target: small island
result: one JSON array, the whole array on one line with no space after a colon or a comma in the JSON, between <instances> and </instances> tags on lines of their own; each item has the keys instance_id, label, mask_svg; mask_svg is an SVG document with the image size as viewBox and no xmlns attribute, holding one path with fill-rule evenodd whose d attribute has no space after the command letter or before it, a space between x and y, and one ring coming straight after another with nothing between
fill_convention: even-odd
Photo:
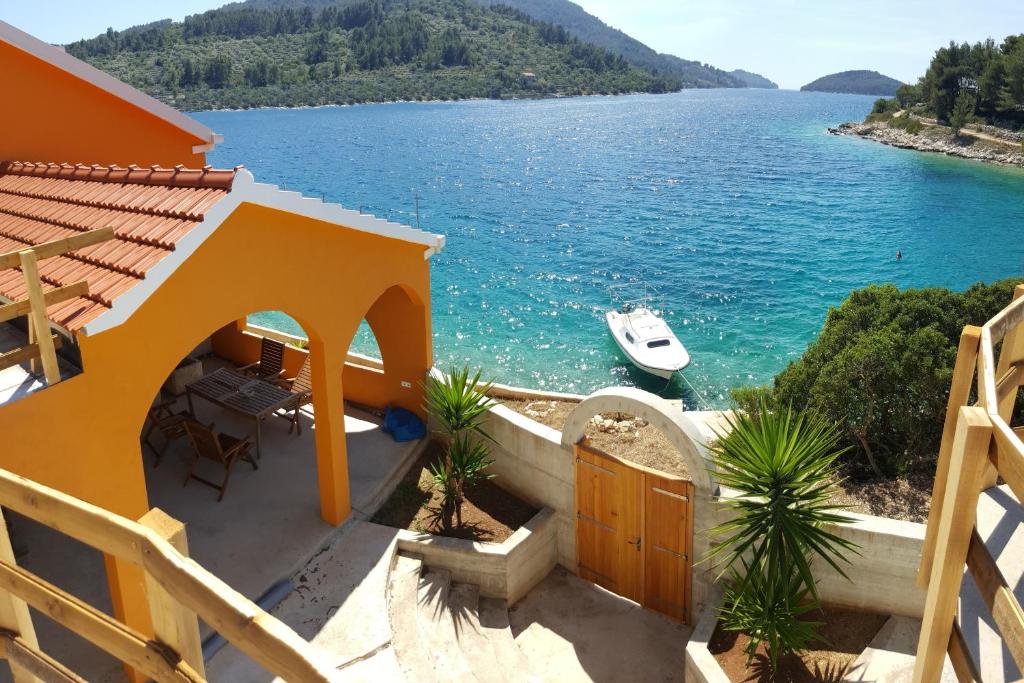
<instances>
[{"instance_id":1,"label":"small island","mask_svg":"<svg viewBox=\"0 0 1024 683\"><path fill-rule=\"evenodd\" d=\"M991 40L982 43L958 45L954 43L937 51L926 73L913 85L900 85L891 99L883 98L876 101L866 119L860 123L845 123L828 131L833 134L859 136L892 146L920 151L936 152L958 157L1007 165L1024 166L1024 35L1009 36L998 46Z\"/></svg>"},{"instance_id":2,"label":"small island","mask_svg":"<svg viewBox=\"0 0 1024 683\"><path fill-rule=\"evenodd\" d=\"M874 95L891 97L895 95L902 82L874 71L864 70L850 70L821 77L801 87L801 91L827 92L832 93Z\"/></svg>"}]
</instances>

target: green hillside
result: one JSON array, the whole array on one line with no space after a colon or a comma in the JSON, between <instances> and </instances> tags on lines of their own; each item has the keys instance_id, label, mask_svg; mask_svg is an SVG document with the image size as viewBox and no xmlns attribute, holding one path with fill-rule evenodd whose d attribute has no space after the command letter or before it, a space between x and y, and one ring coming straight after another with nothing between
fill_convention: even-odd
<instances>
[{"instance_id":1,"label":"green hillside","mask_svg":"<svg viewBox=\"0 0 1024 683\"><path fill-rule=\"evenodd\" d=\"M523 97L675 91L682 86L677 78L636 68L621 56L579 40L563 29L504 6L485 7L462 0L377 0L330 2L319 0L260 0L261 6L238 4L188 17L182 22L163 21L122 31L113 31L68 45L68 52L175 106L187 110L408 100Z\"/></svg>"},{"instance_id":2,"label":"green hillside","mask_svg":"<svg viewBox=\"0 0 1024 683\"><path fill-rule=\"evenodd\" d=\"M758 74L740 69L737 69L730 72L730 75L743 82L746 86L751 88L778 89L778 85L772 81Z\"/></svg>"},{"instance_id":3,"label":"green hillside","mask_svg":"<svg viewBox=\"0 0 1024 683\"><path fill-rule=\"evenodd\" d=\"M571 35L621 56L633 65L653 72L668 74L678 79L684 87L777 87L770 81L752 73L753 79L748 79L733 72L728 73L713 66L667 54L661 54L623 32L609 26L570 0L472 0L482 6L504 5L516 9L531 17L566 29ZM345 6L353 4L359 0L247 0L234 6L265 8L289 7L294 8L307 6L316 9L328 6Z\"/></svg>"},{"instance_id":4,"label":"green hillside","mask_svg":"<svg viewBox=\"0 0 1024 683\"><path fill-rule=\"evenodd\" d=\"M802 87L800 91L809 91L887 96L893 96L898 88L903 84L899 81L874 71L862 70L852 70L824 76Z\"/></svg>"},{"instance_id":5,"label":"green hillside","mask_svg":"<svg viewBox=\"0 0 1024 683\"><path fill-rule=\"evenodd\" d=\"M560 26L579 39L595 44L623 57L631 64L656 72L669 74L679 79L685 87L750 87L744 80L713 66L671 55L659 53L623 32L608 25L569 0L475 0L481 4L494 6L501 4L513 7L534 18ZM275 0L249 0L260 2Z\"/></svg>"}]
</instances>

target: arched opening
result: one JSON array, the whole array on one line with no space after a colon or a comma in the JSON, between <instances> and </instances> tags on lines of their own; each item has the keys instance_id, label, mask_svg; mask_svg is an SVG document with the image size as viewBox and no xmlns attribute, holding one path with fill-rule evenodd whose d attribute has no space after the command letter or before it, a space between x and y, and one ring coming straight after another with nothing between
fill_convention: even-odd
<instances>
[{"instance_id":1,"label":"arched opening","mask_svg":"<svg viewBox=\"0 0 1024 683\"><path fill-rule=\"evenodd\" d=\"M258 597L275 582L289 574L298 558L305 557L331 533L333 527L322 518L318 468L317 425L312 412L311 367L324 361L313 357L308 339L316 333L284 313L265 311L225 324L182 355L157 391L139 431L148 502L186 525L191 556L251 599ZM253 319L297 332L290 334L246 322Z\"/></svg>"}]
</instances>

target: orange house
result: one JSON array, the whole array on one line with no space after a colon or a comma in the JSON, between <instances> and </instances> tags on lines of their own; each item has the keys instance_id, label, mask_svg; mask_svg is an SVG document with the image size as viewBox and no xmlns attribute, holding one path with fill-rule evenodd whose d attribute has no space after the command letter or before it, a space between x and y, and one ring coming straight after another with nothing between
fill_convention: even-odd
<instances>
[{"instance_id":1,"label":"orange house","mask_svg":"<svg viewBox=\"0 0 1024 683\"><path fill-rule=\"evenodd\" d=\"M8 102L35 104L1 109L0 168L0 254L12 254L111 225L115 239L38 262L44 291L87 281L88 293L47 307L46 318L82 372L36 392L0 400L1 467L136 520L149 510L139 435L154 397L181 359L210 336L218 354L239 362L253 357L257 340L241 332L247 315L262 310L283 310L299 322L307 333L316 420L315 445L321 517L332 525L343 523L350 511L343 403L347 398L371 406L397 405L421 412L421 383L432 364L429 257L443 247L445 238L256 182L246 169L216 170L204 166L205 154L220 138L201 124L15 28L0 22L0 59ZM139 572L107 557L107 573L116 617L146 632L149 616ZM371 326L382 353L383 369L346 364L350 344L362 320ZM26 276L14 268L0 271L0 304L26 297Z\"/></svg>"}]
</instances>

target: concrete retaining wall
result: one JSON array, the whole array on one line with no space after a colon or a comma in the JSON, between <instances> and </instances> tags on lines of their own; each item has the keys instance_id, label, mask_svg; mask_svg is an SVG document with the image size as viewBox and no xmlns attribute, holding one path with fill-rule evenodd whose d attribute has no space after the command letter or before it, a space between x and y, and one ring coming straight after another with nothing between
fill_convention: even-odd
<instances>
[{"instance_id":1,"label":"concrete retaining wall","mask_svg":"<svg viewBox=\"0 0 1024 683\"><path fill-rule=\"evenodd\" d=\"M860 545L860 556L850 556L851 564L843 569L852 580L845 579L826 563L818 561L814 566L814 576L818 578L821 597L824 602L834 605L856 608L879 613L922 618L926 593L916 585L916 576L924 540L925 525L879 517L849 513L856 521L852 524L833 527L833 532Z\"/></svg>"},{"instance_id":2,"label":"concrete retaining wall","mask_svg":"<svg viewBox=\"0 0 1024 683\"><path fill-rule=\"evenodd\" d=\"M557 563L555 511L545 507L503 543L480 543L461 539L447 538L403 530L399 531L398 546L401 550L421 555L427 567L450 570L453 581L479 585L480 596L504 599L510 604L516 602L545 577Z\"/></svg>"},{"instance_id":3,"label":"concrete retaining wall","mask_svg":"<svg viewBox=\"0 0 1024 683\"><path fill-rule=\"evenodd\" d=\"M492 409L485 428L495 441L491 448L494 463L489 470L496 475L493 482L533 505L553 510L558 563L575 573L576 567L574 469L572 453L561 446L561 432L541 424L506 407L500 405Z\"/></svg>"}]
</instances>

